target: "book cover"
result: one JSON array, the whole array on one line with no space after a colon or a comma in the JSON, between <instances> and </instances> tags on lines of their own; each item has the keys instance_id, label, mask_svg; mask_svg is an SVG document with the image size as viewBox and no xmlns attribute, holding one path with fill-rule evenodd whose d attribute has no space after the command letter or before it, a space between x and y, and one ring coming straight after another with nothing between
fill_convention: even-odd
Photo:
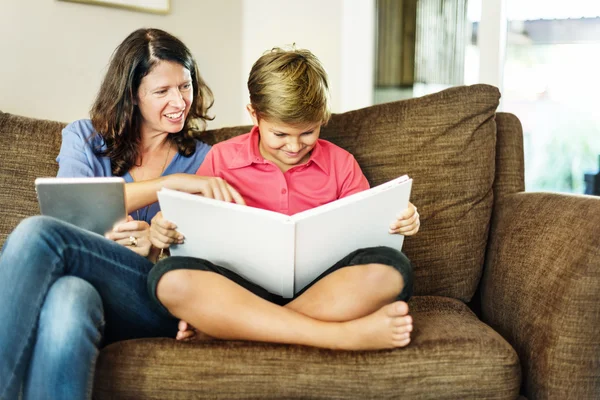
<instances>
[{"instance_id":1,"label":"book cover","mask_svg":"<svg viewBox=\"0 0 600 400\"><path fill-rule=\"evenodd\" d=\"M275 294L290 298L347 254L359 248L375 246L386 246L401 249L403 241L402 235L388 233L390 225L399 213L407 208L412 182L406 175L373 188L291 216L270 211L207 198L164 188L157 193L164 218L177 224L177 230L185 236L185 243L171 246L171 255L202 258L229 269Z\"/></svg>"}]
</instances>

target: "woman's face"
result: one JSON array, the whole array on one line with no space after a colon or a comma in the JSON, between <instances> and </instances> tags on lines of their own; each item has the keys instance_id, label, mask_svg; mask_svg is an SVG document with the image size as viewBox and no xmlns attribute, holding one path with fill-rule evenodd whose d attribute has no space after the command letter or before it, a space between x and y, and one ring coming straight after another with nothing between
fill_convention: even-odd
<instances>
[{"instance_id":1,"label":"woman's face","mask_svg":"<svg viewBox=\"0 0 600 400\"><path fill-rule=\"evenodd\" d=\"M176 133L182 131L193 100L193 89L190 71L176 62L164 61L159 61L150 72L141 81L137 95L137 104L142 117L141 132L142 136L167 133Z\"/></svg>"}]
</instances>

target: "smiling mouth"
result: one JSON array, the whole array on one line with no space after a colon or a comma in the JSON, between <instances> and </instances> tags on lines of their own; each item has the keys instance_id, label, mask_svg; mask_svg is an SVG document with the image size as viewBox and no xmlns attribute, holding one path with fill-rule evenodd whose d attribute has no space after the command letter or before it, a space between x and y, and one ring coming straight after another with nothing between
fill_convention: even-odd
<instances>
[{"instance_id":1,"label":"smiling mouth","mask_svg":"<svg viewBox=\"0 0 600 400\"><path fill-rule=\"evenodd\" d=\"M183 114L184 110L182 110L179 112L167 114L164 114L166 118L174 120L181 118Z\"/></svg>"}]
</instances>

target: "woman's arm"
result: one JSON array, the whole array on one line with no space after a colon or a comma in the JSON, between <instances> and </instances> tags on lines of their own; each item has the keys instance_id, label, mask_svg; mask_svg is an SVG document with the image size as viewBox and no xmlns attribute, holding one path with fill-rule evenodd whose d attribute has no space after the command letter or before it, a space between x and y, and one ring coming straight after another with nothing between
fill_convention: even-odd
<instances>
[{"instance_id":1,"label":"woman's arm","mask_svg":"<svg viewBox=\"0 0 600 400\"><path fill-rule=\"evenodd\" d=\"M242 196L222 179L217 177L206 177L193 174L177 173L150 180L138 182L134 182L126 184L126 196L127 212L130 213L157 201L157 191L164 187L170 189L181 191L194 194L200 194L206 197L233 202L240 204L245 204Z\"/></svg>"}]
</instances>

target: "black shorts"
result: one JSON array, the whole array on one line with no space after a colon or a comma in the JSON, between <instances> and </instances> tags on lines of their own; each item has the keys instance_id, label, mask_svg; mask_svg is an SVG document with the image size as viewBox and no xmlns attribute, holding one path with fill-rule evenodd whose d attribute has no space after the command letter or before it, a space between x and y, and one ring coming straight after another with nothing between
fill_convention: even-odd
<instances>
[{"instance_id":1,"label":"black shorts","mask_svg":"<svg viewBox=\"0 0 600 400\"><path fill-rule=\"evenodd\" d=\"M283 306L299 296L324 277L339 269L349 266L378 263L391 266L402 275L404 282L404 288L396 299L406 301L412 296L413 280L413 266L409 259L401 252L389 247L381 246L360 249L352 252L325 271L299 292L292 298L286 298L276 295L223 267L214 264L209 261L197 258L172 256L159 261L151 270L148 277L148 290L151 297L163 311L170 315L158 299L156 295L156 288L161 277L169 271L182 269L208 271L216 273L227 278L267 301Z\"/></svg>"}]
</instances>

